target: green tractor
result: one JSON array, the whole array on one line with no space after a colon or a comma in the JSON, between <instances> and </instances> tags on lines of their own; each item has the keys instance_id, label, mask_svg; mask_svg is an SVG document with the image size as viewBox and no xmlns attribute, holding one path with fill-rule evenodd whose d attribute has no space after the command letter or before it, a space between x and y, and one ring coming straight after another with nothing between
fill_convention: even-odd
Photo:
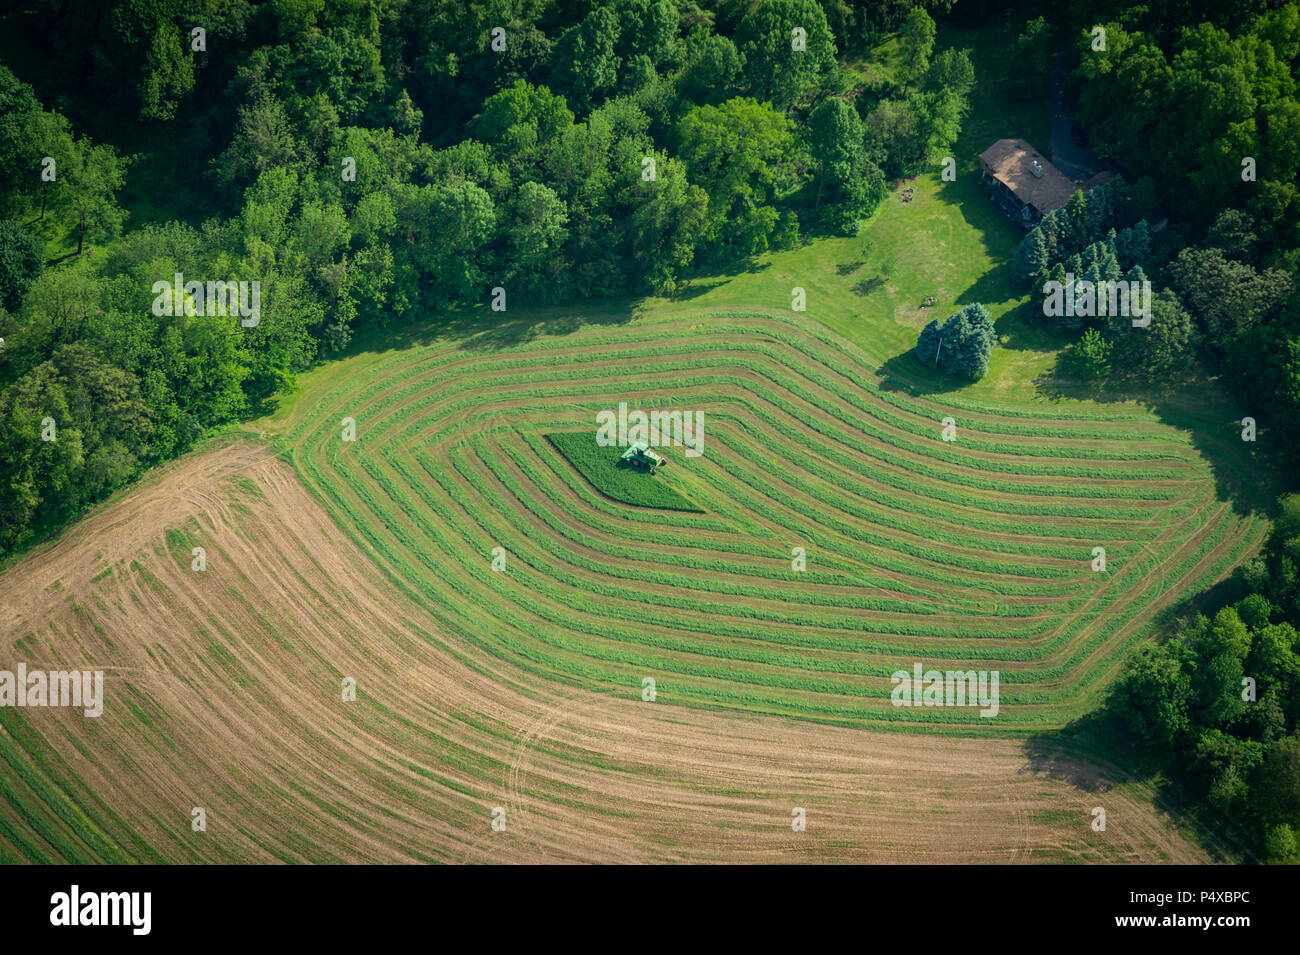
<instances>
[{"instance_id":1,"label":"green tractor","mask_svg":"<svg viewBox=\"0 0 1300 955\"><path fill-rule=\"evenodd\" d=\"M651 449L647 442L637 442L628 447L619 460L628 462L636 466L644 468L652 475L656 473L658 469L667 463L666 459Z\"/></svg>"}]
</instances>

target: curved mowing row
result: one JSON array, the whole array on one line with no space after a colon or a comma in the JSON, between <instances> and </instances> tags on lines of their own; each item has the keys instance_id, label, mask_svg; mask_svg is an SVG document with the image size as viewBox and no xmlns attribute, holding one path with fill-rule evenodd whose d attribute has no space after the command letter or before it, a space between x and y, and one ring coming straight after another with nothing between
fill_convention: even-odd
<instances>
[{"instance_id":1,"label":"curved mowing row","mask_svg":"<svg viewBox=\"0 0 1300 955\"><path fill-rule=\"evenodd\" d=\"M445 639L468 660L494 654L550 679L638 697L651 677L657 701L778 713L841 723L972 724L1013 731L1059 724L1083 712L1170 601L1223 575L1260 543L1265 526L1216 499L1209 469L1185 435L1140 414L978 408L961 396L922 398L878 387L874 362L830 333L777 316L722 313L577 331L502 348L469 348L446 342L347 361L309 387L287 439L300 474L345 529L402 587L439 617ZM703 514L644 509L604 499L543 436L558 431L594 433L598 411L631 408L704 413L704 455L668 448L669 465L657 478L702 507ZM920 662L925 669L999 672L999 714L989 719L970 706L894 707L890 675ZM956 440L941 441L942 418L956 419ZM1106 571L1092 570L1093 547L1106 549ZM343 440L344 418L355 421L355 441ZM504 550L505 570L493 570L494 547ZM804 549L806 570L794 570L795 547Z\"/></svg>"}]
</instances>

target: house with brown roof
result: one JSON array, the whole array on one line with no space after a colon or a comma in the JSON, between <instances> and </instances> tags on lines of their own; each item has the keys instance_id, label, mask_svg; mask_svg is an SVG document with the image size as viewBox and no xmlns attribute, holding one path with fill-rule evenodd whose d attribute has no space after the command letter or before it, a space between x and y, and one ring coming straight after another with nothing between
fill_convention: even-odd
<instances>
[{"instance_id":1,"label":"house with brown roof","mask_svg":"<svg viewBox=\"0 0 1300 955\"><path fill-rule=\"evenodd\" d=\"M980 155L982 166L982 179L992 198L1000 203L1009 216L1029 230L1044 216L1063 206L1075 191L1098 183L1092 180L1083 185L1070 179L1025 141L1018 139L1003 139L997 141Z\"/></svg>"}]
</instances>

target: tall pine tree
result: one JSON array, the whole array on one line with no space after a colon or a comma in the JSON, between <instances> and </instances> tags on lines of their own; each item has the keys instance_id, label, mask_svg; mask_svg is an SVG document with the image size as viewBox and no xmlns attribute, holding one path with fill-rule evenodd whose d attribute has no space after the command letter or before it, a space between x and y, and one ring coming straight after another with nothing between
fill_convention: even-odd
<instances>
[{"instance_id":1,"label":"tall pine tree","mask_svg":"<svg viewBox=\"0 0 1300 955\"><path fill-rule=\"evenodd\" d=\"M1041 284L1040 279L1049 267L1049 263L1047 243L1041 228L1036 227L1027 234L1017 248L1012 266L1013 278L1023 286L1032 288L1035 284Z\"/></svg>"},{"instance_id":2,"label":"tall pine tree","mask_svg":"<svg viewBox=\"0 0 1300 955\"><path fill-rule=\"evenodd\" d=\"M916 357L925 365L934 365L939 355L941 337L940 321L936 318L931 320L923 329L919 336L915 350Z\"/></svg>"},{"instance_id":3,"label":"tall pine tree","mask_svg":"<svg viewBox=\"0 0 1300 955\"><path fill-rule=\"evenodd\" d=\"M920 333L915 351L918 360L927 365L937 364L940 369L948 373L976 380L987 372L989 355L996 342L996 334L992 320L983 304L973 303L950 316L941 326L937 319L931 320Z\"/></svg>"}]
</instances>

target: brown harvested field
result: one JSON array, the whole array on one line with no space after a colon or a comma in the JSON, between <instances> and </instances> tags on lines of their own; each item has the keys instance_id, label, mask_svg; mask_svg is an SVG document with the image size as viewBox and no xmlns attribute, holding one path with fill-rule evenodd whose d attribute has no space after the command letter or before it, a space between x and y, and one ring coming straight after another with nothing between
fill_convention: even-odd
<instances>
[{"instance_id":1,"label":"brown harvested field","mask_svg":"<svg viewBox=\"0 0 1300 955\"><path fill-rule=\"evenodd\" d=\"M0 666L104 669L106 712L96 720L68 710L3 710L0 731L0 855L9 859L169 861L463 862L1033 862L1038 861L1203 862L1209 857L1135 784L1076 759L1034 760L1019 741L839 728L772 717L748 717L603 694L543 681L440 637L432 616L405 596L343 535L287 466L262 445L239 441L183 459L156 473L0 576ZM208 570L190 570L190 546L206 547ZM1107 832L1090 831L1093 806L1106 807ZM807 809L807 832L791 831L791 808ZM207 810L207 832L191 831L191 808ZM340 700L343 677L357 679L357 701ZM490 828L493 807L506 810L506 831Z\"/></svg>"}]
</instances>

